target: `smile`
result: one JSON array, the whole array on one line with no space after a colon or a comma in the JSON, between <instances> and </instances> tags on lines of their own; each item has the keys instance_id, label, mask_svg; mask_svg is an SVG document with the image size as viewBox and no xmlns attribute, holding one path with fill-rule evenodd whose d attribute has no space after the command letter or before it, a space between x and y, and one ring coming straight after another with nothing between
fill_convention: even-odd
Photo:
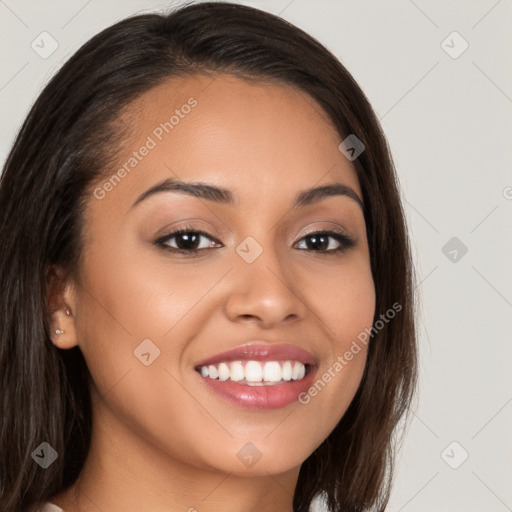
<instances>
[{"instance_id":1,"label":"smile","mask_svg":"<svg viewBox=\"0 0 512 512\"><path fill-rule=\"evenodd\" d=\"M208 389L218 396L239 407L258 409L275 409L297 402L299 394L309 387L318 367L318 361L310 352L290 344L247 344L201 361L194 366L195 371Z\"/></svg>"},{"instance_id":2,"label":"smile","mask_svg":"<svg viewBox=\"0 0 512 512\"><path fill-rule=\"evenodd\" d=\"M247 361L222 362L217 365L202 366L199 371L203 377L223 381L229 380L240 384L252 386L275 385L287 382L291 380L296 381L302 379L310 368L310 366L299 361L269 361L263 362L251 360Z\"/></svg>"}]
</instances>

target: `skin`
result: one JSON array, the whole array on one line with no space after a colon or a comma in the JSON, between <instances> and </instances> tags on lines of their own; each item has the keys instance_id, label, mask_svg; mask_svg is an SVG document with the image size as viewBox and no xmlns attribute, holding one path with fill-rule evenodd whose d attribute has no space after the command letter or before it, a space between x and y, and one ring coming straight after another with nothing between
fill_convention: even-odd
<instances>
[{"instance_id":1,"label":"skin","mask_svg":"<svg viewBox=\"0 0 512 512\"><path fill-rule=\"evenodd\" d=\"M92 375L93 431L91 448L78 482L51 500L67 512L90 511L231 511L292 510L292 499L301 463L323 442L344 414L360 383L366 358L365 346L306 406L297 402L274 410L250 410L231 404L209 390L193 368L197 361L254 340L287 341L311 352L319 359L319 377L346 351L360 332L372 325L375 303L364 217L358 202L345 195L331 196L309 206L291 209L291 202L301 190L334 182L349 186L362 199L355 168L338 149L341 138L318 105L308 95L282 84L252 83L230 76L176 78L153 89L137 100L123 116L131 129L112 173L145 143L152 131L192 96L199 102L103 199L89 198L85 209L84 250L78 277L60 282L61 269L56 269L50 300L53 328L65 330L52 341L63 350L79 345ZM175 192L158 193L131 207L141 193L168 177L208 183L230 189L237 199L235 205L221 204ZM158 238L185 224L206 231L213 239L201 238L202 251L197 255L177 255L153 244ZM307 247L308 233L342 227L356 245L341 252L324 253ZM150 366L144 366L132 353L142 340L149 338L162 351ZM241 258L235 248L249 235L264 249L252 264ZM248 468L236 457L239 450L250 441L261 453L260 461ZM340 242L330 237L328 249L338 248ZM179 241L176 237L167 243L176 248Z\"/></svg>"}]
</instances>

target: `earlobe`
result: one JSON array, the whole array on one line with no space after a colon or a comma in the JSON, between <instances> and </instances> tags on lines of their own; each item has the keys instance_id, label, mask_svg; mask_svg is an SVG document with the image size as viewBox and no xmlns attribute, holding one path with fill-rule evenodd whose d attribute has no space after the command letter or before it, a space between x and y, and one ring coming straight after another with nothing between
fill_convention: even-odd
<instances>
[{"instance_id":1,"label":"earlobe","mask_svg":"<svg viewBox=\"0 0 512 512\"><path fill-rule=\"evenodd\" d=\"M74 304L74 295L72 289L72 284L58 268L52 267L48 273L48 287L47 304L49 319L50 338L57 347L63 349L68 349L78 345L77 340L75 324L75 317L73 313L75 310ZM73 303L70 307L69 302Z\"/></svg>"},{"instance_id":2,"label":"earlobe","mask_svg":"<svg viewBox=\"0 0 512 512\"><path fill-rule=\"evenodd\" d=\"M59 348L64 349L68 349L78 345L75 326L75 318L71 313L69 308L66 305L65 307L55 311L51 314L50 337L53 343Z\"/></svg>"}]
</instances>

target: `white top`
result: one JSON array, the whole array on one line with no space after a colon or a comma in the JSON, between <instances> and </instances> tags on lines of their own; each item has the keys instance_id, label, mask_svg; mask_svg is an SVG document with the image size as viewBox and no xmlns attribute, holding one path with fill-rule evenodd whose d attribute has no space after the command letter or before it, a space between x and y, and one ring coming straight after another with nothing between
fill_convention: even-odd
<instances>
[{"instance_id":1,"label":"white top","mask_svg":"<svg viewBox=\"0 0 512 512\"><path fill-rule=\"evenodd\" d=\"M63 512L65 511L56 505L50 502L45 502L42 507L38 512Z\"/></svg>"}]
</instances>

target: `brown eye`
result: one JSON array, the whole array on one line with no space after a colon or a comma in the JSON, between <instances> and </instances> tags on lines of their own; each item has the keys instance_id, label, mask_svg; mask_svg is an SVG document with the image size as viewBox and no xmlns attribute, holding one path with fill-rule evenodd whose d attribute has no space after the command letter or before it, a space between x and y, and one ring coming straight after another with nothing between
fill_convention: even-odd
<instances>
[{"instance_id":1,"label":"brown eye","mask_svg":"<svg viewBox=\"0 0 512 512\"><path fill-rule=\"evenodd\" d=\"M203 231L185 227L176 230L158 239L155 244L173 252L192 253L196 253L201 250L213 247L211 243L217 243L209 234ZM210 243L203 243L203 247L200 246L203 239L209 239ZM169 241L175 239L175 246L171 245Z\"/></svg>"},{"instance_id":2,"label":"brown eye","mask_svg":"<svg viewBox=\"0 0 512 512\"><path fill-rule=\"evenodd\" d=\"M355 245L354 240L343 233L334 231L316 231L318 232L310 233L301 239L306 241L306 249L314 252L327 253L334 253L343 251ZM331 246L334 244L330 242L330 238L335 240L334 247Z\"/></svg>"}]
</instances>

